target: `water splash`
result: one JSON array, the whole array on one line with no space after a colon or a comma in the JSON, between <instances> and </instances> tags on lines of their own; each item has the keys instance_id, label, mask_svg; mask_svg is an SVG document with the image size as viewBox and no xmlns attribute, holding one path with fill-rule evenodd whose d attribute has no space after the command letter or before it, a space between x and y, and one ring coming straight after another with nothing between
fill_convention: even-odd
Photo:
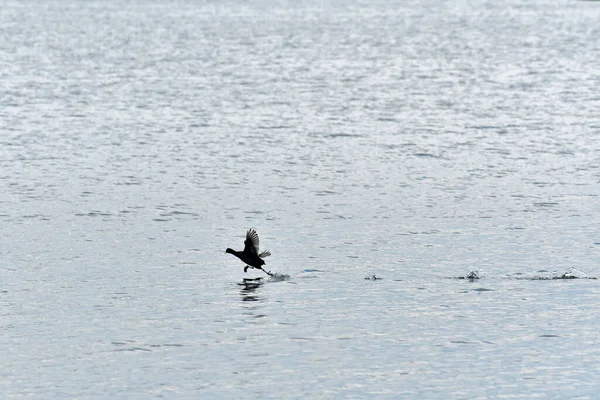
<instances>
[{"instance_id":1,"label":"water splash","mask_svg":"<svg viewBox=\"0 0 600 400\"><path fill-rule=\"evenodd\" d=\"M584 272L579 270L574 267L571 267L566 270L562 272L558 271L553 271L550 277L550 279L589 279L588 275Z\"/></svg>"},{"instance_id":2,"label":"water splash","mask_svg":"<svg viewBox=\"0 0 600 400\"><path fill-rule=\"evenodd\" d=\"M597 277L590 277L584 272L574 267L570 267L563 271L554 271L547 275L529 277L523 276L512 276L508 279L529 280L552 280L575 279L582 279L597 280ZM548 272L543 270L537 272ZM522 275L521 273L516 275Z\"/></svg>"},{"instance_id":3,"label":"water splash","mask_svg":"<svg viewBox=\"0 0 600 400\"><path fill-rule=\"evenodd\" d=\"M480 279L483 277L483 271L484 270L481 269L477 270L472 270L468 272L465 276L461 276L453 278L449 278L452 279L462 279L472 281Z\"/></svg>"},{"instance_id":4,"label":"water splash","mask_svg":"<svg viewBox=\"0 0 600 400\"><path fill-rule=\"evenodd\" d=\"M477 270L471 270L465 277L465 279L474 280L479 279L483 277L483 270L481 269Z\"/></svg>"},{"instance_id":5,"label":"water splash","mask_svg":"<svg viewBox=\"0 0 600 400\"><path fill-rule=\"evenodd\" d=\"M364 279L367 280L381 280L384 278L378 277L374 274L367 274Z\"/></svg>"},{"instance_id":6,"label":"water splash","mask_svg":"<svg viewBox=\"0 0 600 400\"><path fill-rule=\"evenodd\" d=\"M285 281L290 279L290 276L291 275L274 272L275 273L271 273L270 278L268 279L270 282L274 282Z\"/></svg>"}]
</instances>

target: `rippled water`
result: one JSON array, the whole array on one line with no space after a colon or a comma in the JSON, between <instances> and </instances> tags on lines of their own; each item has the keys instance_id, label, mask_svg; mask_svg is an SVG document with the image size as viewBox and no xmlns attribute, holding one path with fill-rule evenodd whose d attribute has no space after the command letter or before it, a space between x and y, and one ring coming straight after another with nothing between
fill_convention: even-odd
<instances>
[{"instance_id":1,"label":"rippled water","mask_svg":"<svg viewBox=\"0 0 600 400\"><path fill-rule=\"evenodd\" d=\"M0 390L5 398L457 398L595 398L600 391L599 287L600 103L600 3L581 1L486 1L264 2L259 5L238 1L212 2L44 2L3 2L0 20L0 343L1 349ZM245 231L252 226L261 234L261 247L272 251L266 267L278 275L258 281L243 281L262 274L243 271L243 263L224 252L225 247L242 248Z\"/></svg>"}]
</instances>

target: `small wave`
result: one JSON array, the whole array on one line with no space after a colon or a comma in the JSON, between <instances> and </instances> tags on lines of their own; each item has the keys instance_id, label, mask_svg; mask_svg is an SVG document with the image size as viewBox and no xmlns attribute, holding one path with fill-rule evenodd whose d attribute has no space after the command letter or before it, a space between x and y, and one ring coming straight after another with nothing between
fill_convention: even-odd
<instances>
[{"instance_id":1,"label":"small wave","mask_svg":"<svg viewBox=\"0 0 600 400\"><path fill-rule=\"evenodd\" d=\"M134 352L141 351L146 352L150 352L153 350L140 347L133 347L129 348L124 348L112 350L115 352Z\"/></svg>"},{"instance_id":2,"label":"small wave","mask_svg":"<svg viewBox=\"0 0 600 400\"><path fill-rule=\"evenodd\" d=\"M340 133L333 133L325 136L325 137L332 138L347 138L362 137L362 135L358 134Z\"/></svg>"},{"instance_id":3,"label":"small wave","mask_svg":"<svg viewBox=\"0 0 600 400\"><path fill-rule=\"evenodd\" d=\"M439 156L434 154L422 152L418 153L413 153L413 155L417 157L428 158L442 158Z\"/></svg>"}]
</instances>

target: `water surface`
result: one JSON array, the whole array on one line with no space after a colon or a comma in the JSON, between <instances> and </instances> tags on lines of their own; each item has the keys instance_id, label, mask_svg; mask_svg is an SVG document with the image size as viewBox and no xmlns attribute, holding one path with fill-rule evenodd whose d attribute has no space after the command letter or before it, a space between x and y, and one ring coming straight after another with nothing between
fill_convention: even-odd
<instances>
[{"instance_id":1,"label":"water surface","mask_svg":"<svg viewBox=\"0 0 600 400\"><path fill-rule=\"evenodd\" d=\"M265 3L259 6L236 1L163 3L146 0L127 2L32 2L4 2L0 16L0 323L2 355L0 386L5 398L442 398L593 398L600 390L598 295L599 205L599 63L599 3L567 1L451 2L413 1ZM223 251L228 247L242 249L245 231L252 226L260 233L262 248L272 251L266 266L278 276L248 283L241 262ZM480 279L462 279L474 270Z\"/></svg>"}]
</instances>

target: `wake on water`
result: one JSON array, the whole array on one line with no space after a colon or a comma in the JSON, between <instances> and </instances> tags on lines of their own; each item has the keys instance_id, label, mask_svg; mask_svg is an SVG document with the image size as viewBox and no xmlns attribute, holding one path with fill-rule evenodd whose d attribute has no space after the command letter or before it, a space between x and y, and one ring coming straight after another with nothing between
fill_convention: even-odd
<instances>
[{"instance_id":1,"label":"wake on water","mask_svg":"<svg viewBox=\"0 0 600 400\"><path fill-rule=\"evenodd\" d=\"M588 279L595 280L599 278L589 276L584 272L574 267L571 267L563 271L554 271L547 275L524 276L520 273L515 276L508 276L502 277L507 279L530 280L548 280L571 279ZM480 270L472 270L464 276L460 276L451 278L449 279L464 279L474 281L483 278L483 270L479 269ZM547 272L545 271L537 271L540 272Z\"/></svg>"},{"instance_id":2,"label":"wake on water","mask_svg":"<svg viewBox=\"0 0 600 400\"><path fill-rule=\"evenodd\" d=\"M285 281L290 279L290 275L287 274L277 273L278 272L272 273L272 271L268 277L247 278L243 278L243 284L258 284L266 282L274 282Z\"/></svg>"},{"instance_id":3,"label":"wake on water","mask_svg":"<svg viewBox=\"0 0 600 400\"><path fill-rule=\"evenodd\" d=\"M528 276L522 273L517 273L513 275L503 276L499 277L502 279L529 280L549 280L572 279L582 279L597 280L597 277L590 277L584 272L574 267L571 267L563 271L554 271L546 275L536 275ZM243 278L242 285L247 284L253 284L260 285L267 282L277 282L289 280L292 277L288 274L268 271L271 273L266 277L248 278ZM446 279L451 279L468 280L472 282L479 280L485 277L484 272L481 268L477 270L471 270L464 276L449 277ZM374 274L366 274L364 279L373 281L378 280L382 280L383 278ZM548 272L546 271L537 271L540 272Z\"/></svg>"},{"instance_id":4,"label":"wake on water","mask_svg":"<svg viewBox=\"0 0 600 400\"><path fill-rule=\"evenodd\" d=\"M576 267L571 267L566 270L561 272L562 271L554 271L547 277L543 277L540 279L548 279L552 280L561 279L598 279L595 277L590 277L584 272L575 268Z\"/></svg>"}]
</instances>

